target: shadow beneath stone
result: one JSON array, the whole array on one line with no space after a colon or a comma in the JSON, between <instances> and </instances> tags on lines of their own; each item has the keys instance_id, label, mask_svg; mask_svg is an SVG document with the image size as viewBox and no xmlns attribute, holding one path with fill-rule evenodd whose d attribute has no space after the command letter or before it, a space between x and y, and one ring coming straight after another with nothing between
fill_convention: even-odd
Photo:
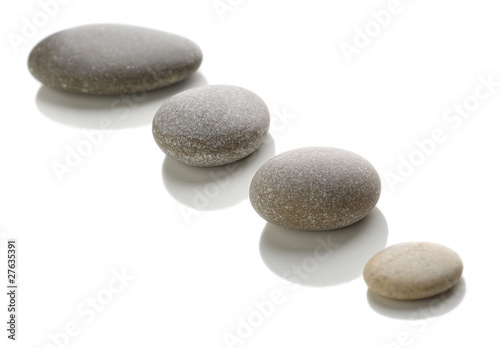
<instances>
[{"instance_id":1,"label":"shadow beneath stone","mask_svg":"<svg viewBox=\"0 0 500 348\"><path fill-rule=\"evenodd\" d=\"M350 226L340 229L320 232L291 230L267 223L262 233L260 241L260 251L261 257L266 266L275 274L287 280L301 285L322 287L335 285L351 281L361 276L366 263L371 257L386 246L388 234L388 227L385 218L377 207L362 220Z\"/></svg>"},{"instance_id":2,"label":"shadow beneath stone","mask_svg":"<svg viewBox=\"0 0 500 348\"><path fill-rule=\"evenodd\" d=\"M441 294L424 299L407 301L390 299L377 294L368 289L367 294L367 301L373 310L380 314L391 318L409 320L420 320L439 316L448 313L457 307L462 301L465 296L466 290L466 285L465 281L462 277L455 286Z\"/></svg>"},{"instance_id":3,"label":"shadow beneath stone","mask_svg":"<svg viewBox=\"0 0 500 348\"><path fill-rule=\"evenodd\" d=\"M42 85L39 90L36 97L36 105L41 112L52 121L69 126L78 128L95 129L100 129L102 120L109 120L113 129L133 128L152 124L153 117L158 109L165 100L174 95L188 89L208 85L207 81L201 73L197 72L188 79L164 88L152 91L144 91L133 94L127 94L111 96L87 95L66 92Z\"/></svg>"},{"instance_id":4,"label":"shadow beneath stone","mask_svg":"<svg viewBox=\"0 0 500 348\"><path fill-rule=\"evenodd\" d=\"M214 167L196 167L187 165L166 156L162 167L162 174L164 185L171 196L184 205L202 211L218 210L232 206L248 198L250 183L255 173L262 164L274 156L275 152L275 145L272 136L268 133L262 145L255 152L239 161L226 165Z\"/></svg>"}]
</instances>

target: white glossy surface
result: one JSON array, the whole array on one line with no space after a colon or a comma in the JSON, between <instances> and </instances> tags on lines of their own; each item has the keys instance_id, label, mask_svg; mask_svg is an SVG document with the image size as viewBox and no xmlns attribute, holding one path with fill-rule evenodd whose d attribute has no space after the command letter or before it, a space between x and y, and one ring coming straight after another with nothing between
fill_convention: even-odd
<instances>
[{"instance_id":1,"label":"white glossy surface","mask_svg":"<svg viewBox=\"0 0 500 348\"><path fill-rule=\"evenodd\" d=\"M20 32L24 17L31 18L42 10L38 1L6 2L0 12L2 36L0 148L2 163L0 174L1 292L5 291L5 236L19 239L19 342L9 342L2 328L0 347L52 347L49 337L75 322L77 332L66 347L225 347L224 333L236 334L239 319L255 316L255 302L273 299L280 303L237 347L448 347L489 346L497 341L498 275L498 206L500 169L498 165L500 85L462 122L442 118L447 109L474 94L482 76L500 82L500 24L496 5L491 1L401 1L402 11L348 64L338 45L352 42L355 30L371 20L370 11L386 9L389 1L230 1L232 8L221 21L210 1L68 1L15 52L6 35ZM41 86L27 71L27 55L37 41L54 32L83 23L114 22L140 25L177 33L198 42L204 53L204 62L195 77L179 85L127 100L111 97L94 97L65 94ZM382 175L383 187L377 210L352 231L328 232L337 248L315 267L313 261L319 235L285 231L267 224L252 210L246 192L253 173L267 158L290 149L310 145L343 147L367 158ZM183 89L207 84L234 84L250 89L265 100L274 118L271 135L260 153L233 168L191 169L166 159L153 140L150 123L162 100ZM388 301L369 294L361 276L363 262L385 246L415 239L445 244L460 254L465 267L460 289L443 297L408 303ZM398 171L399 156L406 158L417 148L414 142L431 136L435 128L442 129L447 139L392 191L384 173ZM52 162L64 162L69 148L74 149L107 117L115 126L60 182L52 169ZM106 297L113 271L124 269L135 278L110 299ZM111 302L97 312L86 305L87 298L98 295ZM286 281L282 275L295 265L315 270ZM6 322L6 295L1 295L0 320Z\"/></svg>"}]
</instances>

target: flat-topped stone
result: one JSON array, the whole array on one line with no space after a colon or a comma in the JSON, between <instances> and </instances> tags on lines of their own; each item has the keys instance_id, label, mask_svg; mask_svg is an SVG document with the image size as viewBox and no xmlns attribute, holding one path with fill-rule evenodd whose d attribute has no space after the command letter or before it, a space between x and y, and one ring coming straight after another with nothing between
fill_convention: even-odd
<instances>
[{"instance_id":1,"label":"flat-topped stone","mask_svg":"<svg viewBox=\"0 0 500 348\"><path fill-rule=\"evenodd\" d=\"M106 95L130 93L158 89L186 79L198 69L202 60L202 52L195 43L181 36L147 28L116 24L95 24L76 27L58 32L46 38L36 45L30 54L28 64L30 72L45 85L66 91L87 94L101 94Z\"/></svg>"}]
</instances>

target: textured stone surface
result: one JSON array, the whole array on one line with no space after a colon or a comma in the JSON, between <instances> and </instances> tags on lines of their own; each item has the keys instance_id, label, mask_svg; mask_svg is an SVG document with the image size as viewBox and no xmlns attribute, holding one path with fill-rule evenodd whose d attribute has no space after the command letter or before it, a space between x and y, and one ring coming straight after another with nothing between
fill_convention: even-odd
<instances>
[{"instance_id":1,"label":"textured stone surface","mask_svg":"<svg viewBox=\"0 0 500 348\"><path fill-rule=\"evenodd\" d=\"M266 162L255 174L250 187L250 200L256 212L269 222L288 228L303 230L327 230L341 228L357 222L367 215L375 206L380 195L381 185L380 178L373 166L361 156L346 150L326 147L309 147L289 151L279 155Z\"/></svg>"},{"instance_id":2,"label":"textured stone surface","mask_svg":"<svg viewBox=\"0 0 500 348\"><path fill-rule=\"evenodd\" d=\"M28 66L33 76L46 85L67 91L88 94L118 94L157 89L180 81L190 76L201 65L202 53L199 47L191 41L180 36L156 30L133 26L113 24L99 24L82 26L61 31L50 36L40 42L32 51L29 57Z\"/></svg>"},{"instance_id":3,"label":"textured stone surface","mask_svg":"<svg viewBox=\"0 0 500 348\"><path fill-rule=\"evenodd\" d=\"M153 122L153 136L159 147L168 155L189 165L205 167L216 166L232 163L249 155L261 145L269 127L270 118L268 109L262 99L252 92L243 88L232 86L216 85L195 88L179 93L165 102L156 113Z\"/></svg>"},{"instance_id":4,"label":"textured stone surface","mask_svg":"<svg viewBox=\"0 0 500 348\"><path fill-rule=\"evenodd\" d=\"M407 300L426 298L443 292L454 286L460 279L463 268L463 264L458 254L452 250L439 244L424 242L409 242L395 245L387 248L376 254L367 264L364 270L364 280L373 292L389 298Z\"/></svg>"}]
</instances>

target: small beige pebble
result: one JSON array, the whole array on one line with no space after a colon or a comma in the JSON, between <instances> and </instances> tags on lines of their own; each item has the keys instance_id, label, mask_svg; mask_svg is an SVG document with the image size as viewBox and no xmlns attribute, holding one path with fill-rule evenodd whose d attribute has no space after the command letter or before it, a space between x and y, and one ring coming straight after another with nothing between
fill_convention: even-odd
<instances>
[{"instance_id":1,"label":"small beige pebble","mask_svg":"<svg viewBox=\"0 0 500 348\"><path fill-rule=\"evenodd\" d=\"M371 291L391 299L409 300L420 299L436 295L445 291L456 285L462 275L463 267L462 261L457 253L447 247L438 244L426 242L408 242L389 247L381 251L371 258L364 269L364 279Z\"/></svg>"}]
</instances>

